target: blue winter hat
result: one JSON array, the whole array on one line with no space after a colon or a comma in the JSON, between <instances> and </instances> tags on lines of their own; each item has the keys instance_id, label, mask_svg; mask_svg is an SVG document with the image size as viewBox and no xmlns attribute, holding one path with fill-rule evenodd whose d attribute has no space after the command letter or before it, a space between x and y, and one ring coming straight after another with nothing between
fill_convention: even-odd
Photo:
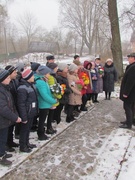
<instances>
[{"instance_id":1,"label":"blue winter hat","mask_svg":"<svg viewBox=\"0 0 135 180\"><path fill-rule=\"evenodd\" d=\"M52 71L49 67L41 65L40 65L37 70L37 73L40 75L45 75L49 73L50 75L52 72Z\"/></svg>"}]
</instances>

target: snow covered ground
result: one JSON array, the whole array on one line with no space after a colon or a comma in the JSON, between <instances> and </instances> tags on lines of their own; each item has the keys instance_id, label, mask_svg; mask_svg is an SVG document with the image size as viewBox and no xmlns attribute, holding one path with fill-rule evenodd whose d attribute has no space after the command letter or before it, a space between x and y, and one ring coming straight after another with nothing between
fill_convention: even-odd
<instances>
[{"instance_id":1,"label":"snow covered ground","mask_svg":"<svg viewBox=\"0 0 135 180\"><path fill-rule=\"evenodd\" d=\"M92 173L85 175L84 175L79 179L88 180L96 180L94 179L103 180L125 180L129 179L131 180L135 180L134 174L135 164L135 129L133 126L133 130L118 129L114 129L108 137L98 153L95 160L94 161L95 164ZM4 177L5 174L9 173L13 170L17 168L27 160L39 150L43 147L47 145L56 138L62 133L68 129L75 122L68 124L64 120L57 126L54 122L53 126L57 129L57 134L52 136L50 136L50 139L46 141L38 141L36 132L32 132L30 136L30 142L36 144L37 146L32 152L28 154L26 153L20 153L18 148L16 148L16 152L14 153L12 158L10 158L13 163L13 165L9 167L4 167L0 165L0 178ZM37 58L37 56L34 60L33 57L25 57L26 62L31 61L38 61L45 64L45 63L44 59ZM116 91L112 93L112 98L118 99L119 95L119 86L116 86L115 90ZM112 115L108 111L108 114L104 116L105 120L109 118L111 122L115 121ZM104 93L98 95L101 102L104 98ZM64 61L68 63L72 62L73 58L69 58L64 60ZM56 158L55 165L59 164L59 158L55 157ZM90 59L90 57L83 57L81 61L85 60ZM83 112L79 118L83 118L83 117L86 112L85 113ZM63 119L65 119L65 115L63 112ZM90 110L95 107L91 106ZM17 59L14 63L15 64L17 63ZM14 141L18 142L18 139ZM25 59L20 60L21 61Z\"/></svg>"},{"instance_id":2,"label":"snow covered ground","mask_svg":"<svg viewBox=\"0 0 135 180\"><path fill-rule=\"evenodd\" d=\"M80 179L85 180L97 180L95 179L104 180L128 180L126 179L134 180L135 156L135 129L134 126L132 130L120 129L118 128L113 130L109 136L108 136L98 152L95 159L94 160L93 164L92 173L86 175L80 176ZM16 168L21 170L21 163L24 167L23 162L28 160L31 159L32 153L33 155L42 147L49 146L50 143L62 133L68 131L68 128L73 125L74 122L70 124L68 124L64 121L62 121L59 125L53 124L54 128L56 128L58 132L55 136L50 136L50 139L47 141L42 141L42 142L37 140L37 134L35 133L31 133L30 140L31 143L33 143L37 144L37 148L33 150L30 154L24 153L20 153L18 148L16 148L16 152L14 153L12 158L10 158L13 162L13 166L7 167L0 166L0 177L1 177L5 178L3 176ZM103 117L108 121L109 118L109 123L112 123L116 121L110 112ZM119 87L115 87L115 91L112 95L112 99L113 98L117 99L119 95ZM52 157L56 159L55 160L54 164L58 166L60 162L61 157L57 157ZM104 94L100 94L99 98L101 102L104 98ZM81 114L80 119L86 114L86 112ZM63 112L63 119L65 118L65 114ZM89 110L93 108L94 108L94 106L89 109ZM86 144L82 145L86 147ZM97 139L97 143L98 141L100 139ZM89 166L88 163L86 167ZM124 117L124 114L121 116ZM48 166L50 166L49 163Z\"/></svg>"}]
</instances>

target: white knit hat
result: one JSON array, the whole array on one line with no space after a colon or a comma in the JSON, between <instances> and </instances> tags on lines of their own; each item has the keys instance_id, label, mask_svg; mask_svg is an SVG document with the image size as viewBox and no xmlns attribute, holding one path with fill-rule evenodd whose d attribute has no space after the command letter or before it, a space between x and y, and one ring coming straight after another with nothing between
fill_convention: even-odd
<instances>
[{"instance_id":1,"label":"white knit hat","mask_svg":"<svg viewBox=\"0 0 135 180\"><path fill-rule=\"evenodd\" d=\"M68 69L69 69L69 71L73 72L74 71L79 68L78 67L76 64L71 64Z\"/></svg>"}]
</instances>

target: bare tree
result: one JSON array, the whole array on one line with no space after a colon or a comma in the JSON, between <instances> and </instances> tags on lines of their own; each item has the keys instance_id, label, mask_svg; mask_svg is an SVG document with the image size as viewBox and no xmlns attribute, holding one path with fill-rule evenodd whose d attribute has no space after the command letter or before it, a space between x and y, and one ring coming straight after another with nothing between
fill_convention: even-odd
<instances>
[{"instance_id":1,"label":"bare tree","mask_svg":"<svg viewBox=\"0 0 135 180\"><path fill-rule=\"evenodd\" d=\"M27 49L28 47L30 44L30 43L34 38L37 34L39 29L40 29L40 28L37 23L37 21L33 14L29 13L31 12L26 12L23 16L19 17L18 22L18 23L20 26L20 30L21 34L25 36L27 40Z\"/></svg>"},{"instance_id":2,"label":"bare tree","mask_svg":"<svg viewBox=\"0 0 135 180\"><path fill-rule=\"evenodd\" d=\"M121 39L120 37L119 22L117 8L117 0L108 0L108 8L109 16L111 27L112 38L111 43L111 47L113 58L116 65L117 63L117 66L116 66L119 73L120 78L123 74L123 69L122 56Z\"/></svg>"},{"instance_id":3,"label":"bare tree","mask_svg":"<svg viewBox=\"0 0 135 180\"><path fill-rule=\"evenodd\" d=\"M62 0L60 1L61 5L61 11L62 17L61 15L62 20L61 21L63 27L70 28L70 29L78 34L78 39L81 39L81 52L85 44L88 47L89 51L90 55L91 54L93 49L95 54L103 52L102 51L103 44L107 43L108 45L108 39L110 39L110 34L108 23L107 3L105 1L99 0L73 0L75 1L69 0Z\"/></svg>"}]
</instances>

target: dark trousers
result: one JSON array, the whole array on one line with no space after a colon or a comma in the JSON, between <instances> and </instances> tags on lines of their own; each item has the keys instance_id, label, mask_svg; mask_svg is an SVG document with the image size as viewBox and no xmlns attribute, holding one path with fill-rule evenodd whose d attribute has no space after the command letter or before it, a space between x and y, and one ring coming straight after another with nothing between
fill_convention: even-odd
<instances>
[{"instance_id":1,"label":"dark trousers","mask_svg":"<svg viewBox=\"0 0 135 180\"><path fill-rule=\"evenodd\" d=\"M43 135L45 131L44 124L49 111L49 109L39 109L39 119L38 128L38 132L37 130L38 135Z\"/></svg>"},{"instance_id":2,"label":"dark trousers","mask_svg":"<svg viewBox=\"0 0 135 180\"><path fill-rule=\"evenodd\" d=\"M55 119L58 125L61 121L61 113L63 109L64 105L65 104L59 104L54 111L54 121Z\"/></svg>"},{"instance_id":3,"label":"dark trousers","mask_svg":"<svg viewBox=\"0 0 135 180\"><path fill-rule=\"evenodd\" d=\"M8 132L8 128L2 128L4 129L0 129L0 157L1 157L6 153L5 149L6 151L6 147Z\"/></svg>"},{"instance_id":4,"label":"dark trousers","mask_svg":"<svg viewBox=\"0 0 135 180\"><path fill-rule=\"evenodd\" d=\"M12 147L13 141L13 132L15 127L15 123L14 125L11 125L8 129L8 134L7 141L7 145L10 147Z\"/></svg>"},{"instance_id":5,"label":"dark trousers","mask_svg":"<svg viewBox=\"0 0 135 180\"><path fill-rule=\"evenodd\" d=\"M111 95L111 92L109 92L105 91L105 98L108 99L106 98L110 99Z\"/></svg>"},{"instance_id":6,"label":"dark trousers","mask_svg":"<svg viewBox=\"0 0 135 180\"><path fill-rule=\"evenodd\" d=\"M92 98L92 93L87 93L86 96L87 94L87 99L89 102Z\"/></svg>"},{"instance_id":7,"label":"dark trousers","mask_svg":"<svg viewBox=\"0 0 135 180\"><path fill-rule=\"evenodd\" d=\"M80 108L80 110L83 110L84 109L87 102L87 95L85 93L82 97L82 104Z\"/></svg>"},{"instance_id":8,"label":"dark trousers","mask_svg":"<svg viewBox=\"0 0 135 180\"><path fill-rule=\"evenodd\" d=\"M51 129L52 127L52 123L54 116L54 110L56 109L49 109L49 111L47 119L47 129Z\"/></svg>"},{"instance_id":9,"label":"dark trousers","mask_svg":"<svg viewBox=\"0 0 135 180\"><path fill-rule=\"evenodd\" d=\"M97 101L98 95L98 93L92 93L92 100L93 102Z\"/></svg>"},{"instance_id":10,"label":"dark trousers","mask_svg":"<svg viewBox=\"0 0 135 180\"><path fill-rule=\"evenodd\" d=\"M20 134L19 138L20 148L25 148L29 142L29 136L31 127L33 122L33 118L29 118L27 123L26 124L22 123L21 122Z\"/></svg>"},{"instance_id":11,"label":"dark trousers","mask_svg":"<svg viewBox=\"0 0 135 180\"><path fill-rule=\"evenodd\" d=\"M74 118L73 113L75 106L73 105L68 105L67 115L66 120L68 122L72 121Z\"/></svg>"},{"instance_id":12,"label":"dark trousers","mask_svg":"<svg viewBox=\"0 0 135 180\"><path fill-rule=\"evenodd\" d=\"M132 127L132 124L134 116L134 102L130 103L128 102L124 102L124 104L123 104L126 116L126 122L128 127Z\"/></svg>"},{"instance_id":13,"label":"dark trousers","mask_svg":"<svg viewBox=\"0 0 135 180\"><path fill-rule=\"evenodd\" d=\"M15 135L19 135L20 133L21 124L20 123L16 123L15 126Z\"/></svg>"}]
</instances>

